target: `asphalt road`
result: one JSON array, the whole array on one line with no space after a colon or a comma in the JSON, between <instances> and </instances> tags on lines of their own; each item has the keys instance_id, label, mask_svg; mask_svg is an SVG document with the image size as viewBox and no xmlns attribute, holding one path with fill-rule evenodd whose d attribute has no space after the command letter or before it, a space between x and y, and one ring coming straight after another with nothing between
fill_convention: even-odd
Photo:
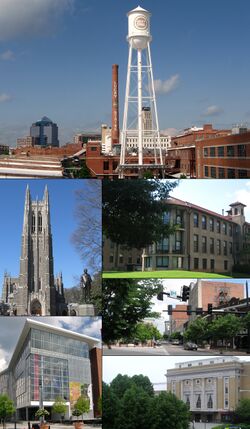
<instances>
[{"instance_id":1,"label":"asphalt road","mask_svg":"<svg viewBox=\"0 0 250 429\"><path fill-rule=\"evenodd\" d=\"M181 344L180 346L169 344L163 345L155 348L151 347L137 347L139 346L131 347L123 347L113 346L109 350L105 345L103 348L103 355L106 356L152 356L172 356L170 355L179 356L177 355L183 356L187 355L188 356L197 356L222 355L220 354L227 355L245 355L245 353L241 353L237 351L225 351L224 350L222 354L218 349L216 350L199 349L196 351L191 351L185 350Z\"/></svg>"}]
</instances>

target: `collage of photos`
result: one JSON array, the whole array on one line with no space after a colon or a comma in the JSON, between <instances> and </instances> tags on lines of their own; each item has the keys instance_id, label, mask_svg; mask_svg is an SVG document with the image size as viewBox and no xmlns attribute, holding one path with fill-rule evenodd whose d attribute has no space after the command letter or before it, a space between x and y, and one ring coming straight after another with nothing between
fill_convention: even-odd
<instances>
[{"instance_id":1,"label":"collage of photos","mask_svg":"<svg viewBox=\"0 0 250 429\"><path fill-rule=\"evenodd\" d=\"M249 82L250 60L248 53L250 3L244 0L238 5L235 0L174 2L142 0L141 6L130 0L0 0L0 350L0 426L9 429L250 429L250 133Z\"/></svg>"}]
</instances>

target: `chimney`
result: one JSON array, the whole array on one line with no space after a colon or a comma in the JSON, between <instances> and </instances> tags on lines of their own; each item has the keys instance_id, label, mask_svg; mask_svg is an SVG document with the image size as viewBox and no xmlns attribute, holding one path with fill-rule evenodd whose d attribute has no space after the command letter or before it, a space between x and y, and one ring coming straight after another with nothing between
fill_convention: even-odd
<instances>
[{"instance_id":1,"label":"chimney","mask_svg":"<svg viewBox=\"0 0 250 429\"><path fill-rule=\"evenodd\" d=\"M119 65L115 64L113 65L112 66L112 134L111 139L112 145L114 144L118 144L119 142L119 101L118 80L118 69Z\"/></svg>"}]
</instances>

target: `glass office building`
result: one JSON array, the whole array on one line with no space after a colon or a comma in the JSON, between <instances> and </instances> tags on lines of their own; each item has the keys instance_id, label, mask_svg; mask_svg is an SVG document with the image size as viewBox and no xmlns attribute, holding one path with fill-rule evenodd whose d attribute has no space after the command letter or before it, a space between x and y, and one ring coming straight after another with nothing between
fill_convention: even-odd
<instances>
[{"instance_id":1,"label":"glass office building","mask_svg":"<svg viewBox=\"0 0 250 429\"><path fill-rule=\"evenodd\" d=\"M68 408L65 418L70 418L72 408L75 402L82 393L89 396L91 409L87 417L93 417L92 379L91 370L90 350L95 349L100 340L87 336L29 319L27 319L17 345L10 362L8 369L0 373L0 393L7 393L14 402L17 410L17 419L33 420L37 409L43 405L51 414L52 419L53 415L51 408L56 399L60 397L66 401Z\"/></svg>"}]
</instances>

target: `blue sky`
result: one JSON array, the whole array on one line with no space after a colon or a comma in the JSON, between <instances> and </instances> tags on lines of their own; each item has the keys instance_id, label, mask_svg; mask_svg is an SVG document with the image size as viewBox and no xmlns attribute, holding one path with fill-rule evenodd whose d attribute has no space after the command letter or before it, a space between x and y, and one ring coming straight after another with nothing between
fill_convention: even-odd
<instances>
[{"instance_id":1,"label":"blue sky","mask_svg":"<svg viewBox=\"0 0 250 429\"><path fill-rule=\"evenodd\" d=\"M246 221L250 222L250 180L246 179L234 180L206 180L181 180L176 188L171 192L171 196L196 204L216 212L222 215L222 209L224 209L226 215L226 210L230 209L229 204L238 201L246 205L245 210L245 215Z\"/></svg>"},{"instance_id":2,"label":"blue sky","mask_svg":"<svg viewBox=\"0 0 250 429\"><path fill-rule=\"evenodd\" d=\"M51 213L51 220L53 243L54 267L54 274L62 271L64 284L66 288L77 284L77 279L82 273L84 268L89 268L89 271L92 275L92 270L88 263L88 259L82 260L80 255L76 250L71 240L72 234L76 230L78 221L75 215L75 209L77 204L76 191L83 190L87 198L93 191L92 185L98 183L101 187L101 182L86 180L72 180L68 181L60 180L9 180L0 180L0 198L1 202L0 217L0 232L1 236L0 257L0 296L2 287L4 271L6 270L14 277L19 275L19 264L21 249L21 238L23 223L23 219L25 192L27 184L29 184L32 198L42 200L45 186L47 183L49 192ZM95 214L100 223L100 230L98 235L101 242L101 214L99 210ZM94 216L94 212L90 213Z\"/></svg>"},{"instance_id":3,"label":"blue sky","mask_svg":"<svg viewBox=\"0 0 250 429\"><path fill-rule=\"evenodd\" d=\"M111 123L111 68L113 63L118 63L120 72L120 117L122 117L128 52L127 35L127 12L137 6L137 2L129 0L43 0L0 0L0 142L15 145L15 137L27 135L31 123L46 115L59 124L61 144L72 138L74 132L85 129L97 129L101 123ZM206 1L188 0L163 1L141 0L140 5L152 12L151 31L153 36L152 51L154 77L158 82L157 102L161 129L179 129L211 121L216 127L228 127L237 122L250 122L250 109L249 105L250 91L249 79L250 73L250 58L248 54L250 34L249 20L250 4L248 0L242 0L236 4L235 0Z\"/></svg>"}]
</instances>

